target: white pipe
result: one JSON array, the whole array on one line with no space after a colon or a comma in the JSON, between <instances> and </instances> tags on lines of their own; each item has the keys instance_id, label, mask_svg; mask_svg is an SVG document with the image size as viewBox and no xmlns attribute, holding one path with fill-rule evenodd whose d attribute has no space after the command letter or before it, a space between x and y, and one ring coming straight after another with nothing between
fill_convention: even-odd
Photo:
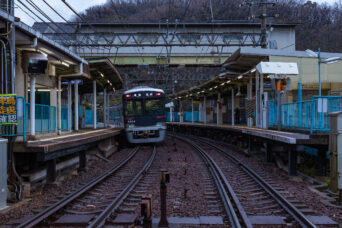
<instances>
[{"instance_id":1,"label":"white pipe","mask_svg":"<svg viewBox=\"0 0 342 228\"><path fill-rule=\"evenodd\" d=\"M78 98L79 100L78 91L78 80L74 80L74 88L75 86L74 91L74 130L77 131L79 130L78 124L79 126L78 119Z\"/></svg>"},{"instance_id":2,"label":"white pipe","mask_svg":"<svg viewBox=\"0 0 342 228\"><path fill-rule=\"evenodd\" d=\"M30 128L31 126L30 130L31 136L35 136L35 90L36 78L33 74L33 76L31 76L30 85Z\"/></svg>"},{"instance_id":3,"label":"white pipe","mask_svg":"<svg viewBox=\"0 0 342 228\"><path fill-rule=\"evenodd\" d=\"M93 115L93 129L96 129L97 127L97 111L96 96L96 80L94 80L93 83L93 99L92 103L93 103L92 107Z\"/></svg>"}]
</instances>

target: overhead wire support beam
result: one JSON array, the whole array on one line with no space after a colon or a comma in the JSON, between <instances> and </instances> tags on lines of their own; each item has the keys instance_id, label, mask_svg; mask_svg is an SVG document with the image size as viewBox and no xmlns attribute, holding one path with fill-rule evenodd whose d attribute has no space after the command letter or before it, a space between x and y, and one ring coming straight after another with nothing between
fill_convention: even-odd
<instances>
[{"instance_id":1,"label":"overhead wire support beam","mask_svg":"<svg viewBox=\"0 0 342 228\"><path fill-rule=\"evenodd\" d=\"M209 46L213 47L232 46L261 46L261 33L236 33L238 32L230 33L186 33L182 32L168 33L153 32L143 33L113 33L107 32L105 33L73 33L76 38L73 40L68 40L58 39L65 34L61 33L45 33L43 34L52 39L57 40L62 44L66 46L101 47L166 47L189 46L193 46L198 47L203 46L207 47ZM80 44L78 41L90 36L93 36L97 37L93 43L85 44ZM110 37L110 39L105 39L105 37Z\"/></svg>"}]
</instances>

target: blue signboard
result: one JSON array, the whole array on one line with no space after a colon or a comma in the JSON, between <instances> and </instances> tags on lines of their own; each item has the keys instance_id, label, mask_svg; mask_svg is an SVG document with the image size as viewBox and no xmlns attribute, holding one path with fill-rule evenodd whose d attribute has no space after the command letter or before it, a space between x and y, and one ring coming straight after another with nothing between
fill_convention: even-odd
<instances>
[{"instance_id":1,"label":"blue signboard","mask_svg":"<svg viewBox=\"0 0 342 228\"><path fill-rule=\"evenodd\" d=\"M17 124L17 113L16 98L16 94L0 94L0 125L9 124Z\"/></svg>"}]
</instances>

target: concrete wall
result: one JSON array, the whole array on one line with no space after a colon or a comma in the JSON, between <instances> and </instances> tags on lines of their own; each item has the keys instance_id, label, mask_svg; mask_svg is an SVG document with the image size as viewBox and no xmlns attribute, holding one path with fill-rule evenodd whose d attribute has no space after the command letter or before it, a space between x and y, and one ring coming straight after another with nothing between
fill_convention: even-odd
<instances>
[{"instance_id":1,"label":"concrete wall","mask_svg":"<svg viewBox=\"0 0 342 228\"><path fill-rule=\"evenodd\" d=\"M301 81L302 83L302 99L306 100L310 99L313 95L318 95L318 87L319 89L318 80L318 65L317 58L288 57L278 56L271 56L269 61L276 62L294 62L298 64L299 74L298 76L291 76L292 87L292 91L286 92L287 98L287 102L292 102L298 100L298 82ZM342 60L333 64L321 64L321 77L322 95L328 95L331 93L334 95L342 95Z\"/></svg>"}]
</instances>

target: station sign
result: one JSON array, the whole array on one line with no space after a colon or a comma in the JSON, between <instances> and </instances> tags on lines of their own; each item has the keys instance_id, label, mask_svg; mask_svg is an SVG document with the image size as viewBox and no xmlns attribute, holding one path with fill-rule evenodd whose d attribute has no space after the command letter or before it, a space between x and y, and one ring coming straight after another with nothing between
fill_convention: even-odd
<instances>
[{"instance_id":1,"label":"station sign","mask_svg":"<svg viewBox=\"0 0 342 228\"><path fill-rule=\"evenodd\" d=\"M18 123L17 118L17 108L16 101L17 103L16 94L0 94L0 125L7 125L16 124Z\"/></svg>"}]
</instances>

